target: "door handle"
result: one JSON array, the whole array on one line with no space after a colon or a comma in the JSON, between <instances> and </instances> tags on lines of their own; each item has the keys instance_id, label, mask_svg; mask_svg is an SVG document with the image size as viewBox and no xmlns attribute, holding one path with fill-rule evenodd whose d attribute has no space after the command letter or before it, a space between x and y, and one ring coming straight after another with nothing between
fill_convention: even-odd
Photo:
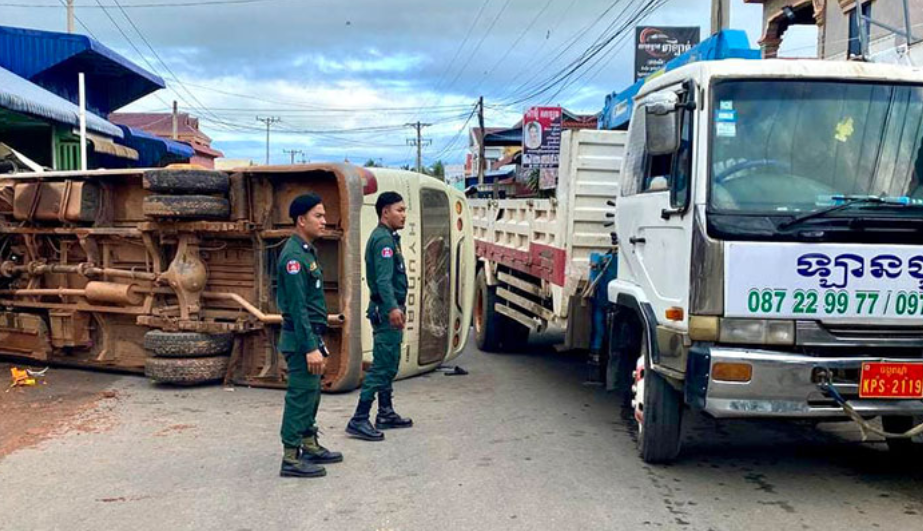
<instances>
[{"instance_id":1,"label":"door handle","mask_svg":"<svg viewBox=\"0 0 923 531\"><path fill-rule=\"evenodd\" d=\"M637 237L633 236L629 238L629 243L633 245L635 245L641 243L646 243L646 238L642 237Z\"/></svg>"}]
</instances>

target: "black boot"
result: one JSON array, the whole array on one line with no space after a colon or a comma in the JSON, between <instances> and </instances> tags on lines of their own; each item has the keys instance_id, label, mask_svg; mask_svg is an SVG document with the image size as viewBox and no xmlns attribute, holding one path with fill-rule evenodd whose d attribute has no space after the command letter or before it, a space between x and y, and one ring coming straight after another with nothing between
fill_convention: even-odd
<instances>
[{"instance_id":1,"label":"black boot","mask_svg":"<svg viewBox=\"0 0 923 531\"><path fill-rule=\"evenodd\" d=\"M283 459L280 471L280 476L285 477L302 477L309 478L326 476L326 471L324 467L314 464L306 462L299 458L299 447L285 447Z\"/></svg>"},{"instance_id":2,"label":"black boot","mask_svg":"<svg viewBox=\"0 0 923 531\"><path fill-rule=\"evenodd\" d=\"M389 391L385 392L379 392L378 396L379 400L379 407L378 414L376 418L375 427L380 430L400 428L407 428L412 427L413 423L412 419L402 417L394 411L392 401L392 392Z\"/></svg>"},{"instance_id":3,"label":"black boot","mask_svg":"<svg viewBox=\"0 0 923 531\"><path fill-rule=\"evenodd\" d=\"M376 429L369 420L372 401L366 401L360 400L355 411L354 415L350 420L346 428L347 433L357 438L369 441L379 441L384 440L384 434Z\"/></svg>"},{"instance_id":4,"label":"black boot","mask_svg":"<svg viewBox=\"0 0 923 531\"><path fill-rule=\"evenodd\" d=\"M301 459L312 464L325 464L338 463L343 461L343 455L339 452L329 450L320 444L316 434L304 436L301 448Z\"/></svg>"}]
</instances>

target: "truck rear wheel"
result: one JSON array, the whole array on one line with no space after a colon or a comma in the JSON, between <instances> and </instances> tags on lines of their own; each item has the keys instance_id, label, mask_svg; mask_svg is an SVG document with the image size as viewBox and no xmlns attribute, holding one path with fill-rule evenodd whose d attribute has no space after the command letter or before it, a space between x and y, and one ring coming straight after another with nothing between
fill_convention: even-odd
<instances>
[{"instance_id":1,"label":"truck rear wheel","mask_svg":"<svg viewBox=\"0 0 923 531\"><path fill-rule=\"evenodd\" d=\"M487 285L485 270L481 269L478 273L476 279L476 302L474 315L476 343L480 350L491 352L499 352L501 348L501 325L500 318L504 316L495 312L496 294L496 288Z\"/></svg>"},{"instance_id":2,"label":"truck rear wheel","mask_svg":"<svg viewBox=\"0 0 923 531\"><path fill-rule=\"evenodd\" d=\"M201 169L153 169L145 172L143 178L143 187L157 194L200 194L204 195L217 194L227 195L229 188L229 177L223 172Z\"/></svg>"},{"instance_id":3,"label":"truck rear wheel","mask_svg":"<svg viewBox=\"0 0 923 531\"><path fill-rule=\"evenodd\" d=\"M659 464L671 462L678 456L681 448L682 419L684 406L680 393L660 374L651 369L648 355L647 338L643 337L641 343L641 352L635 372L632 401L635 411L635 419L637 427L637 440L639 452L643 461L650 464Z\"/></svg>"},{"instance_id":4,"label":"truck rear wheel","mask_svg":"<svg viewBox=\"0 0 923 531\"><path fill-rule=\"evenodd\" d=\"M179 218L186 219L193 218L216 219L227 219L230 213L230 207L228 199L203 195L151 195L144 198L142 206L143 215L154 218Z\"/></svg>"},{"instance_id":5,"label":"truck rear wheel","mask_svg":"<svg viewBox=\"0 0 923 531\"><path fill-rule=\"evenodd\" d=\"M189 358L222 355L227 355L231 349L233 342L233 334L229 333L223 334L207 334L191 332L167 332L160 330L151 330L144 335L144 348L156 357L183 358Z\"/></svg>"},{"instance_id":6,"label":"truck rear wheel","mask_svg":"<svg viewBox=\"0 0 923 531\"><path fill-rule=\"evenodd\" d=\"M503 322L502 327L502 337L501 342L503 350L508 352L524 349L527 345L530 332L528 328L513 320L505 316L498 315Z\"/></svg>"},{"instance_id":7,"label":"truck rear wheel","mask_svg":"<svg viewBox=\"0 0 923 531\"><path fill-rule=\"evenodd\" d=\"M229 363L229 358L225 356L215 357L187 358L166 358L148 357L145 362L145 375L155 383L181 385L193 385L223 380Z\"/></svg>"}]
</instances>

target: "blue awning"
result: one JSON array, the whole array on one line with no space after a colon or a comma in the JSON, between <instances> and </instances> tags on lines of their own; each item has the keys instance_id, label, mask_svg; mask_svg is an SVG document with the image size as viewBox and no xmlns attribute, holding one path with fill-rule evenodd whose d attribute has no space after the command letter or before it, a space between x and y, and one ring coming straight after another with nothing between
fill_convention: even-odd
<instances>
[{"instance_id":1,"label":"blue awning","mask_svg":"<svg viewBox=\"0 0 923 531\"><path fill-rule=\"evenodd\" d=\"M79 110L78 106L0 67L0 107L16 112L50 120L72 126L79 127ZM86 122L88 130L93 131L113 137L122 138L122 132L117 126L94 114L87 112Z\"/></svg>"},{"instance_id":2,"label":"blue awning","mask_svg":"<svg viewBox=\"0 0 923 531\"><path fill-rule=\"evenodd\" d=\"M122 125L118 125L124 135L120 143L136 150L139 155L138 164L142 167L155 167L188 160L195 155L195 150L189 145L184 143L162 138L142 130Z\"/></svg>"},{"instance_id":3,"label":"blue awning","mask_svg":"<svg viewBox=\"0 0 923 531\"><path fill-rule=\"evenodd\" d=\"M95 40L84 35L55 32L5 26L0 26L0 66L45 88L75 103L77 96L77 74L82 71L86 75L88 107L102 114L107 114L155 91L165 87L163 79L151 73Z\"/></svg>"}]
</instances>

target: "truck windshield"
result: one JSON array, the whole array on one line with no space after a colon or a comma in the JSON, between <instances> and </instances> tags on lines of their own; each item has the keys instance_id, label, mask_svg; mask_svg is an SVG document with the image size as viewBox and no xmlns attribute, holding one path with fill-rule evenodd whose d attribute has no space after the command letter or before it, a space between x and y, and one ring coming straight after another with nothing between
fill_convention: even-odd
<instances>
[{"instance_id":1,"label":"truck windshield","mask_svg":"<svg viewBox=\"0 0 923 531\"><path fill-rule=\"evenodd\" d=\"M869 196L888 199L836 210L836 216L865 216L882 206L890 216L921 215L918 208L892 208L893 205L923 206L923 87L914 85L853 82L786 80L722 81L715 85L711 128L712 148L709 203L712 211L728 214L752 214L790 218L834 205L845 197Z\"/></svg>"}]
</instances>

